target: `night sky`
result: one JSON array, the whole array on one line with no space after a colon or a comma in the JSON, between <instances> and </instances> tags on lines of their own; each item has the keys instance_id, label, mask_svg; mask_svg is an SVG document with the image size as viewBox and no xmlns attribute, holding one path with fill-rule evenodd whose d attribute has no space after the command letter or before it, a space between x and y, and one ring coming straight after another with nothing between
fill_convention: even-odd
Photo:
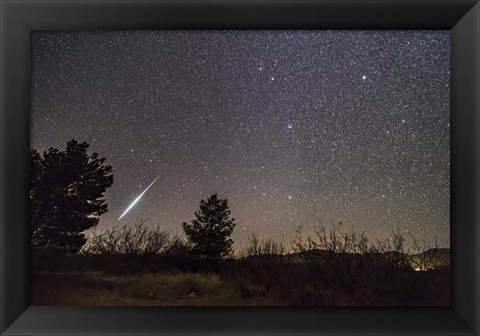
<instances>
[{"instance_id":1,"label":"night sky","mask_svg":"<svg viewBox=\"0 0 480 336\"><path fill-rule=\"evenodd\" d=\"M193 219L200 201L215 193L227 199L237 223L233 237L237 245L255 230L261 237L271 237L288 245L298 224L307 230L321 221L325 224L342 221L346 227L366 231L371 240L387 238L395 227L431 243L436 235L440 247L450 247L450 174L449 31L110 31L106 32L32 32L32 118L31 147L42 151L50 147L65 149L67 140L85 141L113 167L114 183L105 195L110 210L101 217L97 230L147 218L151 224L160 223L173 233L182 233L181 222ZM127 207L159 175L158 180L121 220L117 220Z\"/></svg>"}]
</instances>

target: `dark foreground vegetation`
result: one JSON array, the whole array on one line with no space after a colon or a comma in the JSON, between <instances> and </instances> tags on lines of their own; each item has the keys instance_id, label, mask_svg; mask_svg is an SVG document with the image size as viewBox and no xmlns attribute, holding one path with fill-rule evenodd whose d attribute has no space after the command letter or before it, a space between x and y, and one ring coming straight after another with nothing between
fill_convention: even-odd
<instances>
[{"instance_id":1,"label":"dark foreground vegetation","mask_svg":"<svg viewBox=\"0 0 480 336\"><path fill-rule=\"evenodd\" d=\"M215 194L202 201L192 221L182 223L184 238L172 237L162 227L148 225L144 222L121 226L88 236L84 232L97 226L100 216L109 210L103 193L113 184L112 168L97 153L87 154L88 143L71 140L64 151L52 148L42 153L31 150L30 186L32 267L31 305L243 305L346 306L445 306L450 304L449 250L421 244L412 236L407 237L399 231L393 231L391 238L383 241L369 242L364 232L345 230L342 224L331 225L328 229L321 225L306 233L299 229L287 248L281 243L269 239L263 240L254 234L241 246L234 250L232 236L236 223L230 212L227 199L221 199Z\"/></svg>"},{"instance_id":2,"label":"dark foreground vegetation","mask_svg":"<svg viewBox=\"0 0 480 336\"><path fill-rule=\"evenodd\" d=\"M178 238L170 238L166 232L158 227L147 227L143 222L132 226L124 226L92 237L85 249L81 253L73 255L63 255L37 249L33 256L32 289L32 305L68 305L103 306L134 305L169 306L182 305L247 306L251 305L292 306L446 306L450 304L449 250L433 248L422 251L418 243L414 242L408 252L404 250L406 238L398 232L394 232L391 239L370 244L364 235L350 231L343 233L339 224L327 230L322 227L310 234L304 234L299 230L296 237L291 241L294 252L288 253L282 244L269 239L263 240L254 234L237 252L236 257L207 259L192 249L188 242Z\"/></svg>"}]
</instances>

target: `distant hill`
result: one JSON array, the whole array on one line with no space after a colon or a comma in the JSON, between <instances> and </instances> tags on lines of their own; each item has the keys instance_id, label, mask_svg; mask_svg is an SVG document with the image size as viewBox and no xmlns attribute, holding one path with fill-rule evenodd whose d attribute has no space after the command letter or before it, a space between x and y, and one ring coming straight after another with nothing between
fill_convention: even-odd
<instances>
[{"instance_id":1,"label":"distant hill","mask_svg":"<svg viewBox=\"0 0 480 336\"><path fill-rule=\"evenodd\" d=\"M412 263L412 267L416 269L427 269L445 267L450 267L450 249L446 248L439 248L437 249L430 249L421 253L408 255L408 257ZM330 252L326 250L309 250L311 251L296 252L284 255L287 262L292 263L300 263L309 258L310 257L323 259L323 258L327 259ZM387 255L399 253L392 251L381 253Z\"/></svg>"}]
</instances>

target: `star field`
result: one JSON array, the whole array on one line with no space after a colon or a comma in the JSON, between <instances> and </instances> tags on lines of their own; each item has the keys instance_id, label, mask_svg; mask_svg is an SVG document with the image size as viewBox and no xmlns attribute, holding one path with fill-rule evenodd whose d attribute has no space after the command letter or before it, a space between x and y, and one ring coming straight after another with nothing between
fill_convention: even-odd
<instances>
[{"instance_id":1,"label":"star field","mask_svg":"<svg viewBox=\"0 0 480 336\"><path fill-rule=\"evenodd\" d=\"M181 223L192 219L200 201L215 193L227 199L237 224L232 238L240 244L251 231L289 243L298 224L308 229L320 221L327 224L333 219L357 230L365 230L371 240L387 238L392 229L398 228L430 243L436 235L440 247L450 247L450 176L449 31L136 31L58 32L32 32L32 119L31 146L42 151L50 147L64 149L68 140L85 141L113 166L114 184L105 194L110 211L102 216L96 230L142 219L164 225L173 233L181 233ZM160 174L159 179L121 221L116 221L129 204Z\"/></svg>"}]
</instances>

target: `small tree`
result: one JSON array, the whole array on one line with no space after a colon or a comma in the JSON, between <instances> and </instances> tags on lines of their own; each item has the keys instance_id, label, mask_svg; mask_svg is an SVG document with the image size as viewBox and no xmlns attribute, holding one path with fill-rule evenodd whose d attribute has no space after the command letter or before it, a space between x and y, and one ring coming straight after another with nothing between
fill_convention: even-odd
<instances>
[{"instance_id":1,"label":"small tree","mask_svg":"<svg viewBox=\"0 0 480 336\"><path fill-rule=\"evenodd\" d=\"M107 205L104 198L104 193L113 183L112 167L104 164L106 158L100 158L96 152L88 156L87 150L89 146L86 142L79 143L74 140L67 142L66 151L60 151L52 147L41 156L37 150L31 150L30 155L31 160L30 171L31 176L30 191L31 223L31 246L51 249L60 252L77 253L86 242L83 231L97 225L100 216L107 211Z\"/></svg>"},{"instance_id":2,"label":"small tree","mask_svg":"<svg viewBox=\"0 0 480 336\"><path fill-rule=\"evenodd\" d=\"M285 248L283 243L274 241L272 238L264 239L260 239L257 233L254 232L247 237L246 241L242 246L240 250L240 256L251 265L251 271L255 276L257 280L264 288L264 294L269 294L274 286L280 289L281 283L281 273L286 270L284 266L285 260ZM240 284L240 294L244 293L245 289L245 282ZM245 277L242 273L239 275Z\"/></svg>"},{"instance_id":3,"label":"small tree","mask_svg":"<svg viewBox=\"0 0 480 336\"><path fill-rule=\"evenodd\" d=\"M200 205L200 210L195 212L196 219L193 219L190 223L184 222L182 226L186 236L193 246L194 250L206 258L207 263L212 259L229 255L231 253L233 241L230 237L235 226L234 219L230 217L230 212L227 199L218 199L216 193L206 200L201 200Z\"/></svg>"}]
</instances>

